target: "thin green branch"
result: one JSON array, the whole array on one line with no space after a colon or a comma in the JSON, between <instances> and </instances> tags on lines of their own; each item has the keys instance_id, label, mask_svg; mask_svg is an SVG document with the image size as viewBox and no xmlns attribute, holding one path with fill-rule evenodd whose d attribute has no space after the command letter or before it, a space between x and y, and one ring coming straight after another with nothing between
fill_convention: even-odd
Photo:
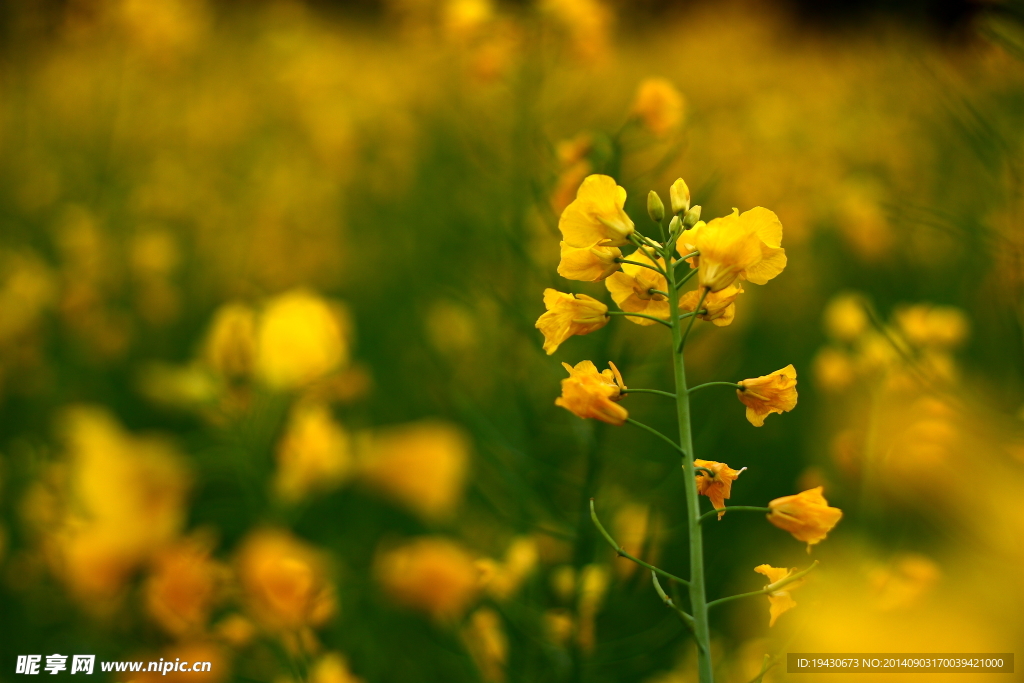
<instances>
[{"instance_id":1,"label":"thin green branch","mask_svg":"<svg viewBox=\"0 0 1024 683\"><path fill-rule=\"evenodd\" d=\"M677 291L680 288L696 275L698 274L699 270L697 269L693 269L685 275L677 282L676 287Z\"/></svg>"},{"instance_id":2,"label":"thin green branch","mask_svg":"<svg viewBox=\"0 0 1024 683\"><path fill-rule=\"evenodd\" d=\"M655 590L665 605L673 609L687 627L693 633L694 622L692 616L687 613L676 605L672 599L666 594L657 578L657 574L652 571L651 574L653 583Z\"/></svg>"},{"instance_id":3,"label":"thin green branch","mask_svg":"<svg viewBox=\"0 0 1024 683\"><path fill-rule=\"evenodd\" d=\"M725 597L707 603L708 608L742 598L769 594L782 588L800 579L818 566L819 561L815 560L809 567L801 571L786 577L775 583L771 584L760 590Z\"/></svg>"},{"instance_id":4,"label":"thin green branch","mask_svg":"<svg viewBox=\"0 0 1024 683\"><path fill-rule=\"evenodd\" d=\"M658 267L653 266L639 262L623 258L616 258L614 262L625 264L633 265L652 270L660 274L664 275L664 272Z\"/></svg>"},{"instance_id":5,"label":"thin green branch","mask_svg":"<svg viewBox=\"0 0 1024 683\"><path fill-rule=\"evenodd\" d=\"M718 386L728 386L739 389L743 389L741 385L736 383L720 381L716 381L714 382L710 382L698 385L688 389L688 393L692 394L696 391L707 387Z\"/></svg>"},{"instance_id":6,"label":"thin green branch","mask_svg":"<svg viewBox=\"0 0 1024 683\"><path fill-rule=\"evenodd\" d=\"M590 498L590 511L592 521L602 536L615 551L617 555L631 560L641 566L646 568L655 573L677 582L683 585L689 586L689 582L683 579L645 562L627 552L614 540L601 523L596 514L594 499Z\"/></svg>"},{"instance_id":7,"label":"thin green branch","mask_svg":"<svg viewBox=\"0 0 1024 683\"><path fill-rule=\"evenodd\" d=\"M621 394L636 393L646 393L655 394L671 398L676 400L676 394L659 390L628 388L621 391Z\"/></svg>"},{"instance_id":8,"label":"thin green branch","mask_svg":"<svg viewBox=\"0 0 1024 683\"><path fill-rule=\"evenodd\" d=\"M670 297L668 293L654 288L650 288L648 291L649 294L658 294L663 296L667 298Z\"/></svg>"},{"instance_id":9,"label":"thin green branch","mask_svg":"<svg viewBox=\"0 0 1024 683\"><path fill-rule=\"evenodd\" d=\"M671 328L671 323L651 315L646 314L618 311L608 311L606 315L621 315L635 317L646 318L660 323Z\"/></svg>"},{"instance_id":10,"label":"thin green branch","mask_svg":"<svg viewBox=\"0 0 1024 683\"><path fill-rule=\"evenodd\" d=\"M626 422L644 429L660 438L671 445L677 450L685 455L685 452L680 445L673 441L668 437L657 430L643 423L627 417Z\"/></svg>"},{"instance_id":11,"label":"thin green branch","mask_svg":"<svg viewBox=\"0 0 1024 683\"><path fill-rule=\"evenodd\" d=\"M722 510L714 509L702 515L699 519L700 523L712 517L723 511L727 512L732 511L761 512L769 512L772 510L766 507L744 506L728 506Z\"/></svg>"},{"instance_id":12,"label":"thin green branch","mask_svg":"<svg viewBox=\"0 0 1024 683\"><path fill-rule=\"evenodd\" d=\"M691 317L677 349L677 353L682 353L686 342L693 325L696 316ZM710 288L704 288L697 305L694 310L698 311L702 309L704 301L710 291Z\"/></svg>"}]
</instances>

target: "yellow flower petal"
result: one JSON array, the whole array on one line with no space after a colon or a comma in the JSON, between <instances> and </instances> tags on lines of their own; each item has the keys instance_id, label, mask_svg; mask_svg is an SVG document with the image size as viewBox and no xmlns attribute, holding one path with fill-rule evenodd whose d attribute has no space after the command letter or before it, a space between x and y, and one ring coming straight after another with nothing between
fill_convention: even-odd
<instances>
[{"instance_id":1,"label":"yellow flower petal","mask_svg":"<svg viewBox=\"0 0 1024 683\"><path fill-rule=\"evenodd\" d=\"M583 294L568 294L549 288L544 290L544 301L547 311L537 320L535 327L541 331L545 338L544 349L548 355L553 354L561 344L571 336L588 334L605 326L609 319L607 306L593 298Z\"/></svg>"},{"instance_id":2,"label":"yellow flower petal","mask_svg":"<svg viewBox=\"0 0 1024 683\"><path fill-rule=\"evenodd\" d=\"M792 365L762 377L740 381L741 389L737 389L737 396L742 403L747 406L746 417L751 424L758 427L763 426L766 415L791 411L797 405L796 372Z\"/></svg>"},{"instance_id":3,"label":"yellow flower petal","mask_svg":"<svg viewBox=\"0 0 1024 683\"><path fill-rule=\"evenodd\" d=\"M595 245L614 247L621 246L628 243L628 238L634 231L634 224L623 209L627 193L610 176L594 174L587 177L580 186L575 200L566 207L559 220L559 229L563 236L563 241L572 247L585 248Z\"/></svg>"},{"instance_id":4,"label":"yellow flower petal","mask_svg":"<svg viewBox=\"0 0 1024 683\"><path fill-rule=\"evenodd\" d=\"M823 540L842 517L842 510L829 506L822 493L823 488L819 486L794 495L782 497L771 501L768 506L771 511L767 517L772 524L791 533L796 539L808 543L808 549Z\"/></svg>"}]
</instances>

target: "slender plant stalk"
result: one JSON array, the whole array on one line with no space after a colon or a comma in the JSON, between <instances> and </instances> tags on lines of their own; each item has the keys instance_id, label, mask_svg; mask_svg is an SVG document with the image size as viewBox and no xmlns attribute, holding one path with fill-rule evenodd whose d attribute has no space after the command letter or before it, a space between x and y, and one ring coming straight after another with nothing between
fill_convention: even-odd
<instances>
[{"instance_id":1,"label":"slender plant stalk","mask_svg":"<svg viewBox=\"0 0 1024 683\"><path fill-rule=\"evenodd\" d=\"M675 315L668 315L671 321L673 360L680 448L684 453L683 461L686 513L689 540L690 576L689 592L694 636L698 646L698 670L700 683L713 683L713 670L710 655L710 638L705 583L701 517L694 466L689 394L687 388L683 348L685 337L681 320ZM677 311L680 297L677 285L676 271L672 263L672 253L667 249L663 252L667 272L670 312ZM699 310L703 302L703 295L696 308ZM691 327L694 317L688 321Z\"/></svg>"}]
</instances>

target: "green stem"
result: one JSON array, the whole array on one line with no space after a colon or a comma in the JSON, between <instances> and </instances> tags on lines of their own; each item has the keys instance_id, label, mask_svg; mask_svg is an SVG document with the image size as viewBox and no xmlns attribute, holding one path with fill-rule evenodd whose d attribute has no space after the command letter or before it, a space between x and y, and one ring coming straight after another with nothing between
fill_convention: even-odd
<instances>
[{"instance_id":1,"label":"green stem","mask_svg":"<svg viewBox=\"0 0 1024 683\"><path fill-rule=\"evenodd\" d=\"M685 451L676 443L667 436L647 425L633 419L627 417L626 422L642 428L664 440L676 449L685 455Z\"/></svg>"},{"instance_id":2,"label":"green stem","mask_svg":"<svg viewBox=\"0 0 1024 683\"><path fill-rule=\"evenodd\" d=\"M662 600L664 604L674 610L684 623L692 632L694 623L692 616L687 613L676 605L673 601L665 592L657 578L657 573L652 571L651 575L653 584L656 592Z\"/></svg>"},{"instance_id":3,"label":"green stem","mask_svg":"<svg viewBox=\"0 0 1024 683\"><path fill-rule=\"evenodd\" d=\"M697 490L695 465L693 459L692 429L683 350L686 336L696 316L690 318L686 335L682 330L682 321L676 316L672 316L672 350L680 444L685 456L683 462L690 563L690 577L689 594L694 626L693 631L698 647L698 671L700 683L713 683L713 670L710 655L710 636L706 596L700 504ZM675 266L668 266L668 273L670 298L669 311L677 311L680 298L675 276ZM666 249L664 256L666 263L670 263L671 255ZM703 296L695 309L700 310L703 303Z\"/></svg>"},{"instance_id":4,"label":"green stem","mask_svg":"<svg viewBox=\"0 0 1024 683\"><path fill-rule=\"evenodd\" d=\"M647 389L642 389L631 388L627 389L621 390L621 394L636 393L647 393L660 395L675 399L676 395L672 393L659 390Z\"/></svg>"},{"instance_id":5,"label":"green stem","mask_svg":"<svg viewBox=\"0 0 1024 683\"><path fill-rule=\"evenodd\" d=\"M647 293L661 295L667 298L669 297L668 293L654 288L650 288Z\"/></svg>"},{"instance_id":6,"label":"green stem","mask_svg":"<svg viewBox=\"0 0 1024 683\"><path fill-rule=\"evenodd\" d=\"M771 584L760 590L729 596L712 601L707 604L708 608L743 598L769 594L782 588L798 580L816 568L819 563L816 559L808 568L786 577L775 583Z\"/></svg>"},{"instance_id":7,"label":"green stem","mask_svg":"<svg viewBox=\"0 0 1024 683\"><path fill-rule=\"evenodd\" d=\"M619 311L607 311L607 315L621 315L635 317L646 318L660 323L669 327L671 327L670 323L663 319L658 318L654 316L646 314L635 313Z\"/></svg>"},{"instance_id":8,"label":"green stem","mask_svg":"<svg viewBox=\"0 0 1024 683\"><path fill-rule=\"evenodd\" d=\"M676 349L676 353L682 356L683 350L687 339L693 326L696 316L692 316L689 320L687 327ZM699 311L702 309L705 299L710 291L707 287L703 290L697 305L694 310ZM677 299L678 299L678 291L672 287ZM674 310L676 304L670 307L670 310Z\"/></svg>"},{"instance_id":9,"label":"green stem","mask_svg":"<svg viewBox=\"0 0 1024 683\"><path fill-rule=\"evenodd\" d=\"M650 265L622 258L618 258L614 260L618 263L633 265L649 269L659 273L659 274L663 274L663 272L660 268L656 267Z\"/></svg>"},{"instance_id":10,"label":"green stem","mask_svg":"<svg viewBox=\"0 0 1024 683\"><path fill-rule=\"evenodd\" d=\"M742 386L740 384L728 382L719 381L705 383L691 388L687 391L691 394L696 391L707 387L718 386L728 386L733 387L738 389L742 389Z\"/></svg>"},{"instance_id":11,"label":"green stem","mask_svg":"<svg viewBox=\"0 0 1024 683\"><path fill-rule=\"evenodd\" d=\"M676 289L680 288L699 272L696 268L690 271L679 280L676 285Z\"/></svg>"},{"instance_id":12,"label":"green stem","mask_svg":"<svg viewBox=\"0 0 1024 683\"><path fill-rule=\"evenodd\" d=\"M646 568L655 573L663 576L668 579L675 581L683 585L689 585L689 582L641 560L627 552L617 543L607 531L598 518L596 514L594 499L590 498L590 514L593 523L602 536L615 551L617 555L631 560L641 566Z\"/></svg>"},{"instance_id":13,"label":"green stem","mask_svg":"<svg viewBox=\"0 0 1024 683\"><path fill-rule=\"evenodd\" d=\"M765 512L769 512L772 510L766 507L744 506L727 506L724 510L725 512L734 511ZM701 522L718 514L721 510L712 510L700 516Z\"/></svg>"}]
</instances>

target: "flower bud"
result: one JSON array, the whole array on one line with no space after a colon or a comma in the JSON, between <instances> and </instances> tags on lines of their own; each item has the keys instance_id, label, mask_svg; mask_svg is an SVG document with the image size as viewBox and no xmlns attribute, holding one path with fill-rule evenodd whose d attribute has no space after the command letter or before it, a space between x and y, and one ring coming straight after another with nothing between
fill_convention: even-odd
<instances>
[{"instance_id":1,"label":"flower bud","mask_svg":"<svg viewBox=\"0 0 1024 683\"><path fill-rule=\"evenodd\" d=\"M659 223L663 220L665 212L663 203L656 191L652 190L648 193L647 204L647 210L650 217L654 222Z\"/></svg>"},{"instance_id":2,"label":"flower bud","mask_svg":"<svg viewBox=\"0 0 1024 683\"><path fill-rule=\"evenodd\" d=\"M670 189L670 201L673 214L678 214L686 212L690 207L690 192L688 187L682 178L678 178L672 185Z\"/></svg>"},{"instance_id":3,"label":"flower bud","mask_svg":"<svg viewBox=\"0 0 1024 683\"><path fill-rule=\"evenodd\" d=\"M682 230L681 220L677 214L671 220L669 226L669 234L674 235Z\"/></svg>"},{"instance_id":4,"label":"flower bud","mask_svg":"<svg viewBox=\"0 0 1024 683\"><path fill-rule=\"evenodd\" d=\"M686 211L683 217L683 224L686 229L692 228L700 219L701 211L701 205L695 205Z\"/></svg>"}]
</instances>

